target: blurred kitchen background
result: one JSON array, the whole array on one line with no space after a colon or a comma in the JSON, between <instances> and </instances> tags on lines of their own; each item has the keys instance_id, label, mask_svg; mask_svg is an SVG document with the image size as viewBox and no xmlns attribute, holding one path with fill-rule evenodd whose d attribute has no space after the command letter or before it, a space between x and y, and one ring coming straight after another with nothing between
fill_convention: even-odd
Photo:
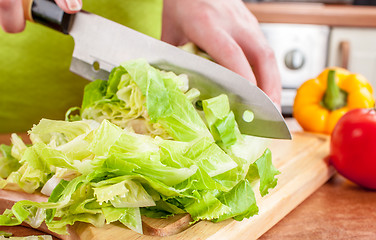
<instances>
[{"instance_id":1,"label":"blurred kitchen background","mask_svg":"<svg viewBox=\"0 0 376 240\"><path fill-rule=\"evenodd\" d=\"M275 54L282 79L283 90L282 95L282 111L285 116L291 116L293 103L297 88L305 81L318 75L327 66L338 66L363 75L370 81L375 91L376 87L376 0L254 0L244 0L251 12L256 16L267 39Z\"/></svg>"}]
</instances>

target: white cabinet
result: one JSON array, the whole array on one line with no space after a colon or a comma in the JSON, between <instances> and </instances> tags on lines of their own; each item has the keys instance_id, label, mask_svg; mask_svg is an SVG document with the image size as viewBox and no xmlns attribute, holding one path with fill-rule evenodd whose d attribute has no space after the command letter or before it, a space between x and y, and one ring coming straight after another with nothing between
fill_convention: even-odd
<instances>
[{"instance_id":1,"label":"white cabinet","mask_svg":"<svg viewBox=\"0 0 376 240\"><path fill-rule=\"evenodd\" d=\"M281 99L282 111L285 115L291 115L295 96L296 94L296 89L304 82L309 79L317 76L326 66L327 54L327 49L329 37L329 26L320 25L300 24L266 23L261 23L260 26L269 44L273 50L275 55L279 71L280 71L283 90Z\"/></svg>"},{"instance_id":2,"label":"white cabinet","mask_svg":"<svg viewBox=\"0 0 376 240\"><path fill-rule=\"evenodd\" d=\"M343 66L343 64L352 72L359 73L365 76L370 82L374 90L374 97L376 97L376 28L355 28L335 27L331 29L330 40L329 55L328 62L328 66Z\"/></svg>"}]
</instances>

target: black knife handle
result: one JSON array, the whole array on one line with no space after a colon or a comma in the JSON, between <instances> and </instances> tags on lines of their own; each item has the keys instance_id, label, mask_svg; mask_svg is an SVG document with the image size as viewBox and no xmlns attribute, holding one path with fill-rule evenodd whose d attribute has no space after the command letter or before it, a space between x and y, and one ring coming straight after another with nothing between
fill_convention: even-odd
<instances>
[{"instance_id":1,"label":"black knife handle","mask_svg":"<svg viewBox=\"0 0 376 240\"><path fill-rule=\"evenodd\" d=\"M24 12L25 19L30 21L37 22L41 24L61 32L67 35L69 29L71 20L73 15L65 13L59 6L57 6L54 0L23 0Z\"/></svg>"}]
</instances>

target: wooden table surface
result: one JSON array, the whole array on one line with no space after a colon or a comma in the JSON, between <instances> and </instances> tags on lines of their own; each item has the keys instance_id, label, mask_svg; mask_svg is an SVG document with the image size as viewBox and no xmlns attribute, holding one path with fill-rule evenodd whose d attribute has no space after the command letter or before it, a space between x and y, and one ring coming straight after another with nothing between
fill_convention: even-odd
<instances>
[{"instance_id":1,"label":"wooden table surface","mask_svg":"<svg viewBox=\"0 0 376 240\"><path fill-rule=\"evenodd\" d=\"M329 239L376 239L376 192L367 190L357 186L337 174L283 219L261 237L262 240L274 240ZM0 227L0 231L6 231L13 232L14 235L41 234L40 232L22 227ZM289 128L295 130L300 128L294 120L288 120ZM0 141L3 143L8 143L9 135L0 135Z\"/></svg>"}]
</instances>

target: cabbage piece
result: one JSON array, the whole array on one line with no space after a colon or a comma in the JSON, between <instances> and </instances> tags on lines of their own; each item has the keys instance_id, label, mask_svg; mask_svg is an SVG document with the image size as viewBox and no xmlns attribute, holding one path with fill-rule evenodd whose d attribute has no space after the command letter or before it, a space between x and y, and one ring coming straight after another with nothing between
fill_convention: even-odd
<instances>
[{"instance_id":1,"label":"cabbage piece","mask_svg":"<svg viewBox=\"0 0 376 240\"><path fill-rule=\"evenodd\" d=\"M21 237L12 237L12 235L11 233L7 234L1 234L1 231L0 234L0 240L53 240L52 236L50 235L36 235Z\"/></svg>"},{"instance_id":2,"label":"cabbage piece","mask_svg":"<svg viewBox=\"0 0 376 240\"><path fill-rule=\"evenodd\" d=\"M247 179L241 181L233 188L228 192L223 192L216 197L225 205L228 206L231 210L225 213L218 218L213 221L219 222L232 217L237 220L240 221L245 218L248 218L258 213L258 208L252 186Z\"/></svg>"},{"instance_id":3,"label":"cabbage piece","mask_svg":"<svg viewBox=\"0 0 376 240\"><path fill-rule=\"evenodd\" d=\"M199 220L209 220L216 219L225 214L231 211L230 207L227 206L222 203L215 196L211 191L203 191L195 195L200 197L197 198L199 199L193 200L189 200L187 201L188 203L185 208L188 213L190 213L190 214L194 221L195 222Z\"/></svg>"},{"instance_id":4,"label":"cabbage piece","mask_svg":"<svg viewBox=\"0 0 376 240\"><path fill-rule=\"evenodd\" d=\"M277 184L277 180L276 175L280 174L280 172L273 166L272 162L272 158L270 149L266 149L263 155L253 164L250 167L246 177L250 182L260 179L260 185L259 190L261 194L261 196L265 196L270 191L268 190L274 188Z\"/></svg>"},{"instance_id":5,"label":"cabbage piece","mask_svg":"<svg viewBox=\"0 0 376 240\"><path fill-rule=\"evenodd\" d=\"M0 231L0 240L2 236L3 237L11 237L12 235L13 234L8 232L2 231Z\"/></svg>"},{"instance_id":6,"label":"cabbage piece","mask_svg":"<svg viewBox=\"0 0 376 240\"><path fill-rule=\"evenodd\" d=\"M151 137L147 135L145 135L133 133L124 129L118 136L116 140L117 141L114 141L109 151L111 154L116 153L132 153L139 154L137 153L151 154L155 154L159 153L159 148L155 140Z\"/></svg>"},{"instance_id":7,"label":"cabbage piece","mask_svg":"<svg viewBox=\"0 0 376 240\"><path fill-rule=\"evenodd\" d=\"M211 132L215 140L222 143L225 147L229 147L234 144L241 135L236 122L234 114L230 111L230 107L227 95L222 94L216 97L202 101L203 109L205 113L205 117L208 123Z\"/></svg>"},{"instance_id":8,"label":"cabbage piece","mask_svg":"<svg viewBox=\"0 0 376 240\"><path fill-rule=\"evenodd\" d=\"M167 218L176 214L183 214L187 212L184 210L166 201L160 200L156 202L156 206L141 208L140 210L142 215L152 218Z\"/></svg>"},{"instance_id":9,"label":"cabbage piece","mask_svg":"<svg viewBox=\"0 0 376 240\"><path fill-rule=\"evenodd\" d=\"M102 209L102 210L107 223L108 224L112 222L119 221L131 229L141 234L143 233L142 227L142 223L140 211L140 208L136 207L130 208L122 208L106 207Z\"/></svg>"},{"instance_id":10,"label":"cabbage piece","mask_svg":"<svg viewBox=\"0 0 376 240\"><path fill-rule=\"evenodd\" d=\"M129 61L121 64L130 75L140 89L142 93L146 98L146 103L147 111L151 121L160 123L165 130L176 140L185 141L190 141L198 137L206 136L211 137L210 133L196 110L190 101L185 97L184 93L180 90L175 78L162 78L160 71L152 67L145 60L139 60L137 61Z\"/></svg>"},{"instance_id":11,"label":"cabbage piece","mask_svg":"<svg viewBox=\"0 0 376 240\"><path fill-rule=\"evenodd\" d=\"M11 153L13 147L2 144L0 146L0 178L7 178L12 172L17 171L20 167L21 165L17 159L13 157Z\"/></svg>"},{"instance_id":12,"label":"cabbage piece","mask_svg":"<svg viewBox=\"0 0 376 240\"><path fill-rule=\"evenodd\" d=\"M43 202L39 203L26 200L20 201L13 205L12 210L6 210L0 217L0 225L7 226L20 225L24 220L34 227L39 227L42 222L46 221L48 228L52 231L62 234L66 234L67 232L66 225L72 225L75 221L88 222L96 226L102 226L104 223L104 218L101 212L102 211L94 210L81 211L86 207L84 207L90 199L93 191L88 191L87 185L85 185L85 176L80 176L69 182L64 180L55 188L50 197L48 202ZM53 217L59 217L56 219Z\"/></svg>"},{"instance_id":13,"label":"cabbage piece","mask_svg":"<svg viewBox=\"0 0 376 240\"><path fill-rule=\"evenodd\" d=\"M83 119L94 119L100 122L107 119L123 128L131 127L138 132L166 138L172 137L176 140L186 141L190 141L197 137L202 136L212 137L210 133L189 99L185 96L184 92L186 89L186 77L182 76L178 76L171 72L163 72L151 67L145 60L137 60L123 63L120 67L114 68L110 75L108 82L98 80L88 85L85 89L84 98L81 110L81 115Z\"/></svg>"},{"instance_id":14,"label":"cabbage piece","mask_svg":"<svg viewBox=\"0 0 376 240\"><path fill-rule=\"evenodd\" d=\"M84 134L78 136L72 140L66 143L56 147L56 150L58 150L63 153L70 159L73 161L75 160L79 160L81 161L91 156L92 152L89 150L90 148L91 139L88 139L88 135Z\"/></svg>"},{"instance_id":15,"label":"cabbage piece","mask_svg":"<svg viewBox=\"0 0 376 240\"><path fill-rule=\"evenodd\" d=\"M169 88L167 88L160 73L157 69L153 68L145 61L129 61L121 64L130 76L132 80L136 83L138 87L146 98L146 105L148 112L151 121L154 122L160 118L168 116L174 111L170 108L165 107L172 105L172 100L169 95L169 91L177 91L178 89L176 85L174 86L172 80Z\"/></svg>"},{"instance_id":16,"label":"cabbage piece","mask_svg":"<svg viewBox=\"0 0 376 240\"><path fill-rule=\"evenodd\" d=\"M147 114L145 103L145 98L137 85L121 65L113 69L109 77L108 81L98 80L88 84L85 88L81 112L82 119L93 119L101 123L105 119L123 128L131 128L140 133L154 135L159 135L167 138L168 137L165 131L161 129L159 124L151 123Z\"/></svg>"},{"instance_id":17,"label":"cabbage piece","mask_svg":"<svg viewBox=\"0 0 376 240\"><path fill-rule=\"evenodd\" d=\"M135 154L127 153L123 153L115 154L115 153L108 158L115 158L120 161L123 161L137 165L138 167L133 170L134 173L149 177L152 179L155 179L169 186L173 186L183 181L193 175L197 171L197 166L193 165L188 168L175 168L164 165L160 162L158 155L154 154L150 155L151 154L139 153Z\"/></svg>"},{"instance_id":18,"label":"cabbage piece","mask_svg":"<svg viewBox=\"0 0 376 240\"><path fill-rule=\"evenodd\" d=\"M75 169L73 165L73 160L69 158L62 152L56 149L50 147L43 143L37 143L26 150L31 153L26 155L27 151L23 156L24 161L29 163L34 169L39 169L45 172L49 173L55 169L54 167L73 169Z\"/></svg>"},{"instance_id":19,"label":"cabbage piece","mask_svg":"<svg viewBox=\"0 0 376 240\"><path fill-rule=\"evenodd\" d=\"M22 190L28 193L33 193L42 186L47 180L48 174L39 169L35 169L28 164L30 163L24 163L17 171L13 172L9 175L7 179L0 181L0 188L17 191Z\"/></svg>"},{"instance_id":20,"label":"cabbage piece","mask_svg":"<svg viewBox=\"0 0 376 240\"><path fill-rule=\"evenodd\" d=\"M232 169L237 167L237 163L233 161L231 157L226 154L219 146L213 143L209 146L209 147L202 152L196 159L195 157L196 164L207 172L210 177L213 177L228 171Z\"/></svg>"},{"instance_id":21,"label":"cabbage piece","mask_svg":"<svg viewBox=\"0 0 376 240\"><path fill-rule=\"evenodd\" d=\"M192 165L196 165L202 169L206 171L212 176L228 171L233 168L237 166L235 162L220 148L214 143L212 138L201 137L189 142L185 142L169 140L157 139L157 143L160 148L160 154L161 162L167 165L179 168L184 167L189 167Z\"/></svg>"},{"instance_id":22,"label":"cabbage piece","mask_svg":"<svg viewBox=\"0 0 376 240\"><path fill-rule=\"evenodd\" d=\"M160 159L161 163L167 166L178 168L191 166L194 162L189 157L185 156L185 151L186 153L192 144L192 142L185 142L169 140L156 139L156 144L158 145L160 154Z\"/></svg>"},{"instance_id":23,"label":"cabbage piece","mask_svg":"<svg viewBox=\"0 0 376 240\"><path fill-rule=\"evenodd\" d=\"M105 218L103 214L101 213L99 214L85 214L65 215L63 216L57 220L51 221L51 222L47 224L49 230L59 234L68 234L67 227L67 225L72 225L76 222L82 222L89 223L96 227L103 227L105 222ZM65 213L68 214L70 213Z\"/></svg>"},{"instance_id":24,"label":"cabbage piece","mask_svg":"<svg viewBox=\"0 0 376 240\"><path fill-rule=\"evenodd\" d=\"M95 130L93 139L89 147L90 151L96 155L103 156L107 155L110 148L118 139L122 133L122 129L106 120L103 120L99 128Z\"/></svg>"},{"instance_id":25,"label":"cabbage piece","mask_svg":"<svg viewBox=\"0 0 376 240\"><path fill-rule=\"evenodd\" d=\"M78 136L89 132L95 127L95 123L88 121L80 121L72 122L52 120L46 119L42 119L39 124L34 126L29 132L31 140L33 144L39 142L47 144L53 144L53 146L58 146L70 141Z\"/></svg>"},{"instance_id":26,"label":"cabbage piece","mask_svg":"<svg viewBox=\"0 0 376 240\"><path fill-rule=\"evenodd\" d=\"M115 184L122 181L127 180L132 180L141 183L145 189L151 189L161 195L167 198L180 197L189 197L189 195L185 194L183 190L177 189L173 187L168 186L165 184L155 179L137 174L133 175L128 175L111 177L110 172L104 171L99 171L87 176L87 179L91 181L93 187L103 186L104 185ZM103 176L109 176L104 179L103 180ZM95 183L93 183L100 180L102 181ZM149 195L151 193L148 191Z\"/></svg>"},{"instance_id":27,"label":"cabbage piece","mask_svg":"<svg viewBox=\"0 0 376 240\"><path fill-rule=\"evenodd\" d=\"M194 175L193 175L189 178L183 182L175 186L176 189L186 190L185 191L188 195L197 190L215 190L224 191L226 192L232 189L230 188L229 188L221 184L221 183L210 177L206 171L200 168L199 168Z\"/></svg>"},{"instance_id":28,"label":"cabbage piece","mask_svg":"<svg viewBox=\"0 0 376 240\"><path fill-rule=\"evenodd\" d=\"M145 190L140 183L135 182L131 180L125 180L115 184L98 187L93 188L94 192L94 196L96 196L98 202L101 204L104 202L111 202L112 205L117 208L138 207L154 206L155 204L152 198Z\"/></svg>"},{"instance_id":29,"label":"cabbage piece","mask_svg":"<svg viewBox=\"0 0 376 240\"><path fill-rule=\"evenodd\" d=\"M242 135L242 137L238 138L237 142L230 147L231 148L226 149L226 153L231 156L232 160L236 162L237 167L230 170L222 174L218 175L213 178L224 186L228 188L232 188L236 186L240 181L245 179L251 165L258 159L262 156L270 140L268 139L251 136L246 135Z\"/></svg>"},{"instance_id":30,"label":"cabbage piece","mask_svg":"<svg viewBox=\"0 0 376 240\"><path fill-rule=\"evenodd\" d=\"M27 148L27 147L23 141L18 135L13 133L11 136L12 147L11 152L12 157L16 158L16 159L20 160L23 154Z\"/></svg>"}]
</instances>

